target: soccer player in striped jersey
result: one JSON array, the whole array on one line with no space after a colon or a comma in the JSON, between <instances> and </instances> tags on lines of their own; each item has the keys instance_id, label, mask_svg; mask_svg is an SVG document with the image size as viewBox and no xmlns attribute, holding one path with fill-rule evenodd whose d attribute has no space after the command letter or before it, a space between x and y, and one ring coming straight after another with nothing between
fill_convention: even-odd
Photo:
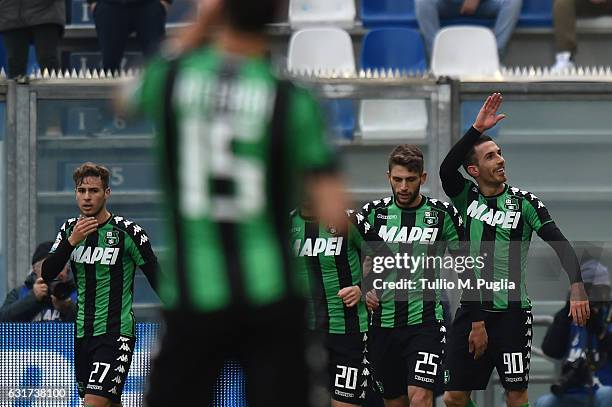
<instances>
[{"instance_id":1,"label":"soccer player in striped jersey","mask_svg":"<svg viewBox=\"0 0 612 407\"><path fill-rule=\"evenodd\" d=\"M381 290L371 321L369 349L377 387L381 391L387 407L403 406L422 407L433 405L433 390L440 387L441 369L445 351L445 328L442 322L443 317L440 288L423 284L423 282L434 283L440 280L439 264L434 263L427 267L420 266L410 270L398 270L389 276L395 281L410 280L414 285L404 290ZM463 234L462 221L457 210L448 203L422 195L420 190L427 177L424 167L423 152L415 145L400 145L391 152L388 163L388 177L393 196L366 203L361 212L373 226L377 234L387 242L397 243L399 252L413 258L428 256L435 257L443 256L448 245L458 247Z\"/></svg>"},{"instance_id":2,"label":"soccer player in striped jersey","mask_svg":"<svg viewBox=\"0 0 612 407\"><path fill-rule=\"evenodd\" d=\"M42 277L49 284L62 270L69 259L77 288L77 303L75 339L75 370L79 394L84 400L84 405L92 407L121 406L121 396L131 363L135 344L135 318L132 310L134 277L137 266L143 271L151 286L155 288L158 264L147 234L139 225L117 214L112 214L105 208L111 192L109 187L110 171L102 166L87 162L77 168L73 174L77 203L80 215L69 219L62 225L49 256L42 265Z\"/></svg>"},{"instance_id":3,"label":"soccer player in striped jersey","mask_svg":"<svg viewBox=\"0 0 612 407\"><path fill-rule=\"evenodd\" d=\"M369 364L366 353L368 322L367 310L361 294L362 273L361 252L369 249L369 243L381 240L362 215L348 210L346 220L348 224L346 236L340 235L334 226L322 223L315 217L309 204L305 204L292 212L290 237L299 272L307 290L307 326L311 330L325 335L324 343L328 353L328 376L332 402L332 406L360 405L364 402L370 378Z\"/></svg>"},{"instance_id":4,"label":"soccer player in striped jersey","mask_svg":"<svg viewBox=\"0 0 612 407\"><path fill-rule=\"evenodd\" d=\"M452 148L441 165L440 174L444 190L461 213L465 222L466 236L471 254L485 258L482 267L475 267L474 272L480 285L480 311L466 310L464 298L452 325L448 353L448 380L444 400L448 407L461 407L474 405L470 398L471 390L486 389L492 370L496 368L506 392L507 405L511 407L528 406L528 387L532 333L531 301L527 295L525 274L529 244L533 231L553 247L569 277L571 285L570 312L575 322L583 326L589 316L589 307L581 277L578 261L572 247L556 225L542 201L532 193L507 184L504 159L499 146L483 132L495 126L505 116L497 113L502 101L501 94L495 93L487 98L470 129ZM465 179L458 170L462 166L477 183Z\"/></svg>"},{"instance_id":5,"label":"soccer player in striped jersey","mask_svg":"<svg viewBox=\"0 0 612 407\"><path fill-rule=\"evenodd\" d=\"M250 406L307 405L307 372L304 355L304 313L289 245L289 213L298 201L298 190L302 189L323 221L336 225L340 234L344 232L337 219L344 219L344 210L348 205L335 165L334 154L326 142L323 120L318 103L310 92L279 79L267 58L268 44L265 28L280 13L284 0L206 0L187 44L194 47L172 59L159 58L148 67L134 95L135 103L155 122L158 157L170 230L168 265L160 277L160 295L165 307L166 330L159 353L153 362L147 403L149 407L198 404L207 405L212 401L214 385L226 359L237 360L244 369L248 402ZM215 32L212 45L200 42L207 32ZM189 383L198 383L198 391L177 391Z\"/></svg>"}]
</instances>

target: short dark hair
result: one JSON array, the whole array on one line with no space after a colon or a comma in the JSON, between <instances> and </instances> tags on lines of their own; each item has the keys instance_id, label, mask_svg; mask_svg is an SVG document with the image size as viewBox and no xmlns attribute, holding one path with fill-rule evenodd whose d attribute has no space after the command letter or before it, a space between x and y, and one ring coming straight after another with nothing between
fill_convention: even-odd
<instances>
[{"instance_id":1,"label":"short dark hair","mask_svg":"<svg viewBox=\"0 0 612 407\"><path fill-rule=\"evenodd\" d=\"M266 25L274 22L279 15L281 8L288 0L224 0L224 13L230 24L234 28L240 31L251 32L263 32Z\"/></svg>"},{"instance_id":2,"label":"short dark hair","mask_svg":"<svg viewBox=\"0 0 612 407\"><path fill-rule=\"evenodd\" d=\"M105 190L109 187L110 171L106 167L89 162L86 162L76 168L73 174L73 179L75 183L75 188L82 184L84 179L87 177L98 177L101 179L103 187Z\"/></svg>"},{"instance_id":3,"label":"short dark hair","mask_svg":"<svg viewBox=\"0 0 612 407\"><path fill-rule=\"evenodd\" d=\"M467 167L470 165L474 165L476 164L475 155L475 147L486 142L490 141L494 141L490 136L483 134L482 133L467 154L464 160L463 167L467 172Z\"/></svg>"},{"instance_id":4,"label":"short dark hair","mask_svg":"<svg viewBox=\"0 0 612 407\"><path fill-rule=\"evenodd\" d=\"M400 165L415 173L422 174L424 170L424 160L422 151L418 146L414 145L403 144L394 148L389 157L388 164L389 173L394 165Z\"/></svg>"}]
</instances>

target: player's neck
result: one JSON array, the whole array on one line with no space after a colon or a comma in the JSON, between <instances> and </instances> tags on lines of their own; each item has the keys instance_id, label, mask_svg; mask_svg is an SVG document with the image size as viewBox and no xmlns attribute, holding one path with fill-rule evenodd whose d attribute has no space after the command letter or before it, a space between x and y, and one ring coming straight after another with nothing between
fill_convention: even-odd
<instances>
[{"instance_id":1,"label":"player's neck","mask_svg":"<svg viewBox=\"0 0 612 407\"><path fill-rule=\"evenodd\" d=\"M312 220L316 218L316 214L314 210L310 207L306 206L302 206L299 210L299 213L302 218L308 220Z\"/></svg>"},{"instance_id":2,"label":"player's neck","mask_svg":"<svg viewBox=\"0 0 612 407\"><path fill-rule=\"evenodd\" d=\"M98 223L98 225L101 225L108 221L111 215L109 211L105 208L103 208L95 217Z\"/></svg>"},{"instance_id":3,"label":"player's neck","mask_svg":"<svg viewBox=\"0 0 612 407\"><path fill-rule=\"evenodd\" d=\"M497 184L491 184L479 183L478 187L482 195L486 197L498 195L502 193L505 189L506 185L505 183Z\"/></svg>"},{"instance_id":4,"label":"player's neck","mask_svg":"<svg viewBox=\"0 0 612 407\"><path fill-rule=\"evenodd\" d=\"M217 47L223 51L228 53L246 57L260 57L265 55L267 51L267 41L264 33L248 33L235 30L230 27L223 27L216 42Z\"/></svg>"},{"instance_id":5,"label":"player's neck","mask_svg":"<svg viewBox=\"0 0 612 407\"><path fill-rule=\"evenodd\" d=\"M411 203L408 205L404 206L399 204L399 203L396 198L395 204L401 209L411 210L416 208L420 206L422 203L424 198L422 194L419 194L417 198Z\"/></svg>"}]
</instances>

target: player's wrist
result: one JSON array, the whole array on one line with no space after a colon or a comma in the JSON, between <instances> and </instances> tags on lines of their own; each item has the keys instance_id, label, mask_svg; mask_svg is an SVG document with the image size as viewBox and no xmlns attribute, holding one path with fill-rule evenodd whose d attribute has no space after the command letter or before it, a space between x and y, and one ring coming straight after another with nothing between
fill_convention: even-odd
<instances>
[{"instance_id":1,"label":"player's wrist","mask_svg":"<svg viewBox=\"0 0 612 407\"><path fill-rule=\"evenodd\" d=\"M472 322L472 330L477 330L486 328L485 327L485 322L483 321L476 321Z\"/></svg>"},{"instance_id":2,"label":"player's wrist","mask_svg":"<svg viewBox=\"0 0 612 407\"><path fill-rule=\"evenodd\" d=\"M472 126L474 129L480 133L483 133L486 129L481 125L477 123L474 123Z\"/></svg>"},{"instance_id":3,"label":"player's wrist","mask_svg":"<svg viewBox=\"0 0 612 407\"><path fill-rule=\"evenodd\" d=\"M70 244L70 246L74 247L78 244L80 240L77 240L74 235L71 235L67 240L68 244Z\"/></svg>"}]
</instances>

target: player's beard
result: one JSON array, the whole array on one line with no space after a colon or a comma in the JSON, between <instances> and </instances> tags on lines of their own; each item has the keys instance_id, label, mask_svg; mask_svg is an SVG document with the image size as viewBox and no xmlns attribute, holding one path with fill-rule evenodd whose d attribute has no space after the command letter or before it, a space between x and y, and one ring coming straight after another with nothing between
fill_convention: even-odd
<instances>
[{"instance_id":1,"label":"player's beard","mask_svg":"<svg viewBox=\"0 0 612 407\"><path fill-rule=\"evenodd\" d=\"M407 208L411 207L418 198L420 194L420 185L414 192L410 192L407 196L400 198L395 190L393 190L394 198L397 205L403 208Z\"/></svg>"}]
</instances>

